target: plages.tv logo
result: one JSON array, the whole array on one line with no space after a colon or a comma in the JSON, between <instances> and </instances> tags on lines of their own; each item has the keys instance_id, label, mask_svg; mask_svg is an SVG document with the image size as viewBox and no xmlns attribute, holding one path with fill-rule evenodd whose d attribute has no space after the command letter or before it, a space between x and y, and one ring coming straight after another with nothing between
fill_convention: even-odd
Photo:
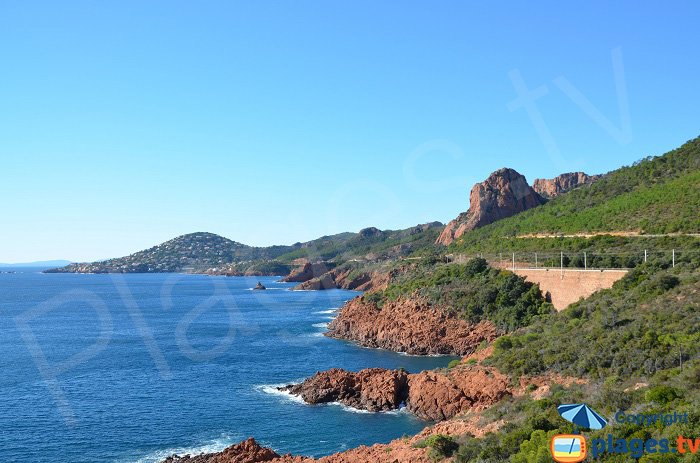
<instances>
[{"instance_id":1,"label":"plages.tv logo","mask_svg":"<svg viewBox=\"0 0 700 463\"><path fill-rule=\"evenodd\" d=\"M563 463L577 463L583 461L587 456L587 445L585 437L577 433L577 427L592 429L601 429L607 425L607 421L599 414L585 404L565 404L557 407L559 414L565 419L574 425L574 429L572 434L561 434L553 436L550 442L550 450L553 458L556 462Z\"/></svg>"},{"instance_id":2,"label":"plages.tv logo","mask_svg":"<svg viewBox=\"0 0 700 463\"><path fill-rule=\"evenodd\" d=\"M553 436L550 444L550 448L553 458L556 462L567 463L578 463L585 459L587 455L586 440L584 436L580 435L562 434Z\"/></svg>"}]
</instances>

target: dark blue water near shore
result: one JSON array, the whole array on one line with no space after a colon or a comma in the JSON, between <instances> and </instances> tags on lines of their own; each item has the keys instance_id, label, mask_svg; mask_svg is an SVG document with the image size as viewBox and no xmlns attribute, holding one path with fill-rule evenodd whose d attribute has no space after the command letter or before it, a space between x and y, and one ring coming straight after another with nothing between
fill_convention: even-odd
<instances>
[{"instance_id":1,"label":"dark blue water near shore","mask_svg":"<svg viewBox=\"0 0 700 463\"><path fill-rule=\"evenodd\" d=\"M69 275L30 273L0 274L0 444L5 462L154 462L171 453L219 450L250 435L279 452L320 456L360 445L386 441L421 429L426 424L403 412L375 414L354 412L338 405L308 406L276 392L273 386L295 381L325 368L340 367L355 370L367 367L404 367L410 371L447 365L449 358L422 358L363 348L321 336L325 325L343 302L357 294L349 291L296 292L286 291L292 285L275 282L276 278L260 278L269 291L250 291L258 279L175 275Z\"/></svg>"}]
</instances>

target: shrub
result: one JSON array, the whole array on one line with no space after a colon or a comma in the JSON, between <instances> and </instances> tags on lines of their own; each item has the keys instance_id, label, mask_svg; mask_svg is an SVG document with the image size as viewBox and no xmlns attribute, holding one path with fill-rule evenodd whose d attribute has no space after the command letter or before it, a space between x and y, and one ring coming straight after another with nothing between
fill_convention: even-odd
<instances>
[{"instance_id":1,"label":"shrub","mask_svg":"<svg viewBox=\"0 0 700 463\"><path fill-rule=\"evenodd\" d=\"M459 365L460 365L461 361L458 359L457 359L450 361L448 364L448 369L451 369Z\"/></svg>"},{"instance_id":2,"label":"shrub","mask_svg":"<svg viewBox=\"0 0 700 463\"><path fill-rule=\"evenodd\" d=\"M673 388L669 386L661 385L652 388L646 392L645 397L646 401L655 402L661 405L667 404L680 397L679 393Z\"/></svg>"},{"instance_id":3,"label":"shrub","mask_svg":"<svg viewBox=\"0 0 700 463\"><path fill-rule=\"evenodd\" d=\"M456 452L460 445L452 438L448 436L440 434L436 434L430 436L415 444L415 447L420 448L429 448L428 457L433 461L438 461L451 456Z\"/></svg>"}]
</instances>

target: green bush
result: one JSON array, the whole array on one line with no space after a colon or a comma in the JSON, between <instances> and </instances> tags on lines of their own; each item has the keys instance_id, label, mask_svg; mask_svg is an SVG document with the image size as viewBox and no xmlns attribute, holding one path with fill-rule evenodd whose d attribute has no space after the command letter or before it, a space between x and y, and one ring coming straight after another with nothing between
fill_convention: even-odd
<instances>
[{"instance_id":1,"label":"green bush","mask_svg":"<svg viewBox=\"0 0 700 463\"><path fill-rule=\"evenodd\" d=\"M451 456L456 452L460 445L451 437L440 434L434 434L415 444L415 447L420 448L429 448L428 457L433 461L439 461Z\"/></svg>"},{"instance_id":2,"label":"green bush","mask_svg":"<svg viewBox=\"0 0 700 463\"><path fill-rule=\"evenodd\" d=\"M647 391L645 395L645 399L650 402L654 402L661 405L665 405L680 397L679 392L673 388L668 386L661 385L652 388Z\"/></svg>"}]
</instances>

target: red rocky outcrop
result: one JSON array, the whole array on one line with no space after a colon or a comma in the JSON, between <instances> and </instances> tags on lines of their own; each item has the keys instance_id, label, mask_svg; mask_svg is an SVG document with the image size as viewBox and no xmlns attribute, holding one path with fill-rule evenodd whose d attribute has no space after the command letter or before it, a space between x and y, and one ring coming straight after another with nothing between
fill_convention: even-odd
<instances>
[{"instance_id":1,"label":"red rocky outcrop","mask_svg":"<svg viewBox=\"0 0 700 463\"><path fill-rule=\"evenodd\" d=\"M161 463L249 463L268 462L280 458L280 455L268 448L262 447L252 438L249 439L228 448L221 452L215 453L203 454L192 456L188 455L180 456L171 456Z\"/></svg>"},{"instance_id":2,"label":"red rocky outcrop","mask_svg":"<svg viewBox=\"0 0 700 463\"><path fill-rule=\"evenodd\" d=\"M344 268L337 268L322 275L303 282L293 288L295 290L312 290L335 289L337 288L360 291L365 291L383 289L387 286L391 275L387 272L373 271L360 273L358 276L353 274L352 269Z\"/></svg>"},{"instance_id":3,"label":"red rocky outcrop","mask_svg":"<svg viewBox=\"0 0 700 463\"><path fill-rule=\"evenodd\" d=\"M560 195L580 186L592 183L600 178L600 175L588 175L583 172L574 172L572 173L564 173L552 179L536 179L533 184L533 189L544 198L550 199Z\"/></svg>"},{"instance_id":4,"label":"red rocky outcrop","mask_svg":"<svg viewBox=\"0 0 700 463\"><path fill-rule=\"evenodd\" d=\"M286 386L278 389L300 396L306 402L312 404L338 402L356 408L375 412L393 410L398 408L407 396L407 390L408 374L402 370L389 370L378 368L365 369L355 373L341 369L335 368L330 370L319 372L299 384Z\"/></svg>"},{"instance_id":5,"label":"red rocky outcrop","mask_svg":"<svg viewBox=\"0 0 700 463\"><path fill-rule=\"evenodd\" d=\"M408 410L421 418L435 421L447 419L470 410L480 411L494 404L507 395L511 395L508 378L496 370L480 366L459 366L444 373L439 371L426 371L416 374L411 374L409 378L409 392L406 402Z\"/></svg>"},{"instance_id":6,"label":"red rocky outcrop","mask_svg":"<svg viewBox=\"0 0 700 463\"><path fill-rule=\"evenodd\" d=\"M366 369L356 373L336 368L318 373L299 384L279 388L299 396L306 402L312 404L338 402L359 409L376 412L394 410L405 404L408 410L421 418L435 421L448 419L468 411L479 411L494 404L507 395L512 394L507 377L496 370L478 365L461 365L449 370L424 371L416 374L408 374L402 370L390 370L378 368Z\"/></svg>"},{"instance_id":7,"label":"red rocky outcrop","mask_svg":"<svg viewBox=\"0 0 700 463\"><path fill-rule=\"evenodd\" d=\"M473 324L419 299L413 298L385 302L382 308L362 297L358 297L345 304L334 321L330 323L326 335L335 338L350 340L367 347L381 348L418 355L439 354L466 355L471 354L482 341L491 341L499 335L498 329L489 321L482 321L477 324Z\"/></svg>"},{"instance_id":8,"label":"red rocky outcrop","mask_svg":"<svg viewBox=\"0 0 700 463\"><path fill-rule=\"evenodd\" d=\"M288 276L284 277L281 281L286 282L305 282L327 273L332 268L334 264L319 262L316 263L306 262L299 267L293 270Z\"/></svg>"},{"instance_id":9,"label":"red rocky outcrop","mask_svg":"<svg viewBox=\"0 0 700 463\"><path fill-rule=\"evenodd\" d=\"M437 244L448 245L468 231L511 216L542 204L544 200L538 193L529 186L524 176L509 168L503 168L494 172L483 182L475 184L470 193L470 208L447 225L436 241Z\"/></svg>"}]
</instances>

